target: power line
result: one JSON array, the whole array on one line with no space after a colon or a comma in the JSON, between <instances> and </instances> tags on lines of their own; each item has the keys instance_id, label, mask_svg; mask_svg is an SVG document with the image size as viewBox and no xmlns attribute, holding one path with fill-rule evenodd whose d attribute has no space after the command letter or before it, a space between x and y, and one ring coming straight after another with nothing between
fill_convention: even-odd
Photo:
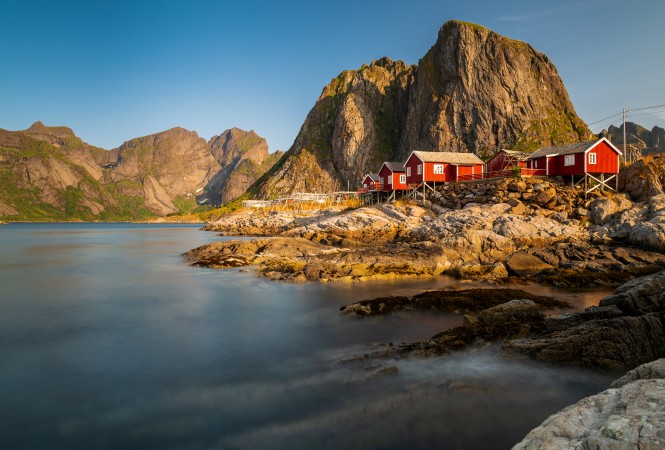
<instances>
[{"instance_id":1,"label":"power line","mask_svg":"<svg viewBox=\"0 0 665 450\"><path fill-rule=\"evenodd\" d=\"M597 123L602 122L606 120L614 117L623 114L623 112L619 112L621 113L614 114L605 118L599 120L588 124L588 125L592 125Z\"/></svg>"},{"instance_id":2,"label":"power line","mask_svg":"<svg viewBox=\"0 0 665 450\"><path fill-rule=\"evenodd\" d=\"M661 105L660 105L645 107L630 109L626 109L626 112L630 112L637 111L646 110L650 109L665 108L665 104ZM587 125L593 125L623 114L623 110L622 112L617 113L596 121L590 123Z\"/></svg>"}]
</instances>

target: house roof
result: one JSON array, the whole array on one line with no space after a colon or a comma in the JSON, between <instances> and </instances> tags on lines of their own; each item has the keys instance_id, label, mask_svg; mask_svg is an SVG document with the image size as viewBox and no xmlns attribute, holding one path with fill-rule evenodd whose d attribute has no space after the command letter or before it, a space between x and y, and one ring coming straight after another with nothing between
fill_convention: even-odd
<instances>
[{"instance_id":1,"label":"house roof","mask_svg":"<svg viewBox=\"0 0 665 450\"><path fill-rule=\"evenodd\" d=\"M382 168L384 164L386 166L393 172L405 172L404 162L384 162L382 166Z\"/></svg>"},{"instance_id":2,"label":"house roof","mask_svg":"<svg viewBox=\"0 0 665 450\"><path fill-rule=\"evenodd\" d=\"M438 162L447 163L455 165L468 165L485 164L479 157L472 153L442 152L433 152L415 151L411 154L414 154L424 162Z\"/></svg>"},{"instance_id":3,"label":"house roof","mask_svg":"<svg viewBox=\"0 0 665 450\"><path fill-rule=\"evenodd\" d=\"M605 138L601 138L601 139L579 143L568 144L566 145L543 148L537 150L526 159L533 159L550 155L551 156L566 155L586 152L602 141L606 142L619 154L623 154Z\"/></svg>"},{"instance_id":4,"label":"house roof","mask_svg":"<svg viewBox=\"0 0 665 450\"><path fill-rule=\"evenodd\" d=\"M379 181L380 179L379 174L375 173L370 173L366 175L363 180L367 179L368 177L372 179L374 181Z\"/></svg>"},{"instance_id":5,"label":"house roof","mask_svg":"<svg viewBox=\"0 0 665 450\"><path fill-rule=\"evenodd\" d=\"M495 156L502 152L510 156L515 158L520 161L525 161L530 155L529 153L521 152L523 151L514 150L500 149Z\"/></svg>"}]
</instances>

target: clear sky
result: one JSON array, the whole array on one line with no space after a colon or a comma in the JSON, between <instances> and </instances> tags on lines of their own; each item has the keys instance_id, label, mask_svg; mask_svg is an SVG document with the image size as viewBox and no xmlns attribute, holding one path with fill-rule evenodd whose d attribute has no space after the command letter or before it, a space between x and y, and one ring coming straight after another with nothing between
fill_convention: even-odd
<instances>
[{"instance_id":1,"label":"clear sky","mask_svg":"<svg viewBox=\"0 0 665 450\"><path fill-rule=\"evenodd\" d=\"M665 0L590 0L586 1L492 0L446 1L442 0L224 1L87 0L77 1L0 0L0 129L23 130L39 119L47 125L69 125L85 142L105 148L118 147L123 141L181 125L207 139L231 127L250 129L267 138L271 150L288 150L325 84L343 70L356 68L384 56L414 64L434 44L439 28L450 18L477 23L514 39L524 40L549 56L559 70L578 114L596 131L613 124L620 125L620 115L592 124L623 109L665 105ZM635 111L630 119L649 127L665 125L665 108Z\"/></svg>"}]
</instances>

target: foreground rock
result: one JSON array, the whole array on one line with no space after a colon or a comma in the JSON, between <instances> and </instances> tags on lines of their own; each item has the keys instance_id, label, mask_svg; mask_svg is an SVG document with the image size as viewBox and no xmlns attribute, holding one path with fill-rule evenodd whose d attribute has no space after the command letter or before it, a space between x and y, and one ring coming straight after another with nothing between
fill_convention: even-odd
<instances>
[{"instance_id":1,"label":"foreground rock","mask_svg":"<svg viewBox=\"0 0 665 450\"><path fill-rule=\"evenodd\" d=\"M384 297L362 301L345 306L341 308L342 313L349 315L364 316L370 316L393 313L399 311L422 310L429 310L452 313L466 313L479 312L515 299L527 299L534 302L541 308L551 309L556 308L566 308L571 307L568 303L551 297L534 295L522 290L514 289L467 289L465 290L429 291L409 297L402 296L392 297Z\"/></svg>"},{"instance_id":2,"label":"foreground rock","mask_svg":"<svg viewBox=\"0 0 665 450\"><path fill-rule=\"evenodd\" d=\"M219 268L257 265L259 274L271 279L298 282L309 280L326 281L361 281L373 279L388 279L439 275L448 267L445 263L445 258L438 248L420 248L415 250L409 245L391 245L366 248L342 248L320 244L301 238L264 238L247 241L231 241L214 243L191 250L185 254L190 264Z\"/></svg>"},{"instance_id":3,"label":"foreground rock","mask_svg":"<svg viewBox=\"0 0 665 450\"><path fill-rule=\"evenodd\" d=\"M516 299L464 317L463 325L438 334L426 341L387 347L376 352L371 356L379 358L422 357L442 355L455 350L488 345L498 342L505 353L514 357L527 357L544 362L619 370L627 370L665 356L665 296L662 289L665 284L665 271L635 280L617 290L617 294L603 299L600 306L588 308L580 313L544 316L537 304L530 300Z\"/></svg>"},{"instance_id":4,"label":"foreground rock","mask_svg":"<svg viewBox=\"0 0 665 450\"><path fill-rule=\"evenodd\" d=\"M651 363L640 366L612 384L612 388L601 393L581 400L548 418L541 425L530 432L513 450L578 449L606 449L610 450L631 449L662 449L665 442L665 359L660 359Z\"/></svg>"}]
</instances>

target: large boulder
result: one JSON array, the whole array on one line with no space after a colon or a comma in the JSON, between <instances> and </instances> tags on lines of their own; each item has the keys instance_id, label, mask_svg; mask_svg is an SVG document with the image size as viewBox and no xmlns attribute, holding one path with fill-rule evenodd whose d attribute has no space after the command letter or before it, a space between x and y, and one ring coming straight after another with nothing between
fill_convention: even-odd
<instances>
[{"instance_id":1,"label":"large boulder","mask_svg":"<svg viewBox=\"0 0 665 450\"><path fill-rule=\"evenodd\" d=\"M665 380L662 372L655 373L648 368L641 372L639 368L629 377L631 381L593 396L583 399L546 419L541 425L530 432L521 442L514 446L512 450L597 449L610 450L647 449L651 450L662 449L665 442ZM665 360L660 359L657 363L660 367L665 366Z\"/></svg>"},{"instance_id":2,"label":"large boulder","mask_svg":"<svg viewBox=\"0 0 665 450\"><path fill-rule=\"evenodd\" d=\"M507 260L506 265L509 271L519 276L532 276L553 268L551 265L544 262L535 256L522 252L518 252L514 254Z\"/></svg>"},{"instance_id":3,"label":"large boulder","mask_svg":"<svg viewBox=\"0 0 665 450\"><path fill-rule=\"evenodd\" d=\"M614 198L602 197L598 198L591 203L589 207L590 215L593 222L598 225L603 225L622 212L628 210L633 206L632 202L622 195L618 195Z\"/></svg>"}]
</instances>

